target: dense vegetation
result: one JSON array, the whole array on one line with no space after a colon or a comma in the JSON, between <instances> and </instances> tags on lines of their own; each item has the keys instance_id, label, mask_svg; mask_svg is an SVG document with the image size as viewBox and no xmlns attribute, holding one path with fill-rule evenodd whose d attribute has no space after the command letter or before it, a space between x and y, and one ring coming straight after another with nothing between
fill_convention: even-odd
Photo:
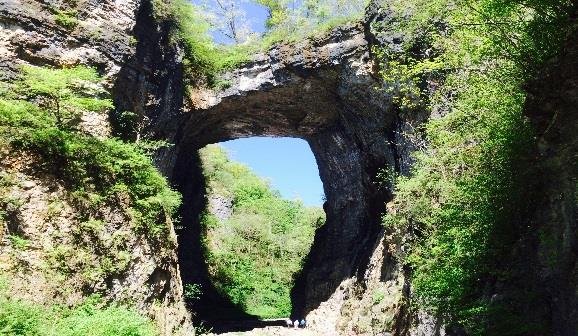
<instances>
[{"instance_id":1,"label":"dense vegetation","mask_svg":"<svg viewBox=\"0 0 578 336\"><path fill-rule=\"evenodd\" d=\"M32 155L36 161L30 173L53 176L66 187L64 199L51 199L47 207L47 221L61 213L64 202L74 207L74 218L69 219L78 226L72 227L68 239L55 238L56 246L46 247L43 273L50 279L63 285L66 279L76 279L75 290L93 292L95 283L126 270L132 258L127 251L127 237L112 223L114 234L107 234L106 209L116 209L125 218L128 225L121 229L143 235L159 248L159 256L174 247L175 242L171 239L170 226L174 213L180 202L180 195L169 188L167 181L155 168L142 146L117 139L89 134L83 127L83 118L105 113L113 107L101 85L101 79L94 69L80 66L66 69L27 66L22 68L21 77L12 83L3 83L0 99L0 155L1 159ZM13 299L8 292L0 294L0 333L10 335L152 335L157 333L149 320L125 307L105 305L92 299L77 307L42 306ZM17 212L23 201L10 197L10 188L18 183L16 178L3 171L0 175L0 224L5 225L16 220L10 215ZM15 231L8 239L15 253L26 253L32 244L26 237L19 237Z\"/></svg>"},{"instance_id":2,"label":"dense vegetation","mask_svg":"<svg viewBox=\"0 0 578 336\"><path fill-rule=\"evenodd\" d=\"M159 335L151 321L141 316L127 307L114 305L107 306L96 296L88 298L84 303L73 308L57 305L46 307L32 304L15 299L3 292L0 296L0 334L12 336L83 336L87 335L102 336L150 336Z\"/></svg>"},{"instance_id":3,"label":"dense vegetation","mask_svg":"<svg viewBox=\"0 0 578 336\"><path fill-rule=\"evenodd\" d=\"M444 116L428 122L423 131L428 146L416 154L416 162L410 177L396 178L394 203L385 219L386 227L410 233L411 239L402 257L412 270L412 285L420 307L432 310L454 323L463 325L474 335L506 335L539 334L549 328L544 321L529 320L511 302L532 301L532 297L518 297L503 301L487 298L488 285L508 282L517 277L516 269L504 267L513 243L524 235L526 228L519 222L529 205L532 185L531 170L526 158L533 147L533 137L522 113L525 96L523 85L543 63L558 52L562 42L571 27L569 17L572 2L563 0L502 1L494 0L459 1L450 5L447 1L404 0L391 2L392 11L407 19L395 23L393 28L406 33L403 52L385 49L377 50L382 59L382 75L396 96L402 113L411 113L423 106ZM426 82L437 83L439 88L429 102L423 99L430 94L425 87ZM426 54L418 52L430 48Z\"/></svg>"},{"instance_id":4,"label":"dense vegetation","mask_svg":"<svg viewBox=\"0 0 578 336\"><path fill-rule=\"evenodd\" d=\"M267 181L255 175L248 167L230 160L224 150L219 145L211 145L201 151L209 198L223 201L225 206L232 206L231 217L219 219L209 212L204 214L203 221L205 231L204 240L206 256L213 282L219 290L247 312L264 318L289 316L291 310L290 293L293 285L294 275L301 269L303 260L309 251L315 230L324 223L323 209L306 207L300 201L283 200L276 191L272 190Z\"/></svg>"},{"instance_id":5,"label":"dense vegetation","mask_svg":"<svg viewBox=\"0 0 578 336\"><path fill-rule=\"evenodd\" d=\"M116 139L95 137L80 130L81 116L89 112L104 113L113 105L97 85L100 80L94 69L83 67L67 69L54 69L28 66L23 69L21 79L6 88L0 100L0 146L6 150L29 150L41 155L46 162L50 162L53 173L70 185L72 195L88 221L99 206L109 201L128 198L129 212L135 228L139 229L164 243L170 220L180 203L180 196L169 188L166 180L153 166L150 159L139 146Z\"/></svg>"}]
</instances>

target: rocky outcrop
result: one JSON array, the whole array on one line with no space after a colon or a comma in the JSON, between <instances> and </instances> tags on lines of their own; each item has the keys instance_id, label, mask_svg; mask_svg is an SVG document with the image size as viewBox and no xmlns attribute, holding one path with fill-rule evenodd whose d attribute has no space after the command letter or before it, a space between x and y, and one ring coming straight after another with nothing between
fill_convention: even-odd
<instances>
[{"instance_id":1,"label":"rocky outcrop","mask_svg":"<svg viewBox=\"0 0 578 336\"><path fill-rule=\"evenodd\" d=\"M22 63L58 66L84 64L96 67L112 81L123 65L127 57L135 53L136 40L132 33L135 22L135 15L141 3L137 0L111 1L81 1L75 7L66 1L16 0L1 0L0 5L1 36L0 51L1 76L5 79L14 77ZM69 18L70 23L63 23L62 14Z\"/></svg>"},{"instance_id":2,"label":"rocky outcrop","mask_svg":"<svg viewBox=\"0 0 578 336\"><path fill-rule=\"evenodd\" d=\"M134 53L137 39L131 34L135 21L135 14L141 2L135 0L119 1L83 1L74 7L65 1L11 0L1 0L0 5L0 76L4 81L15 79L22 64L54 66L62 67L82 64L96 68L108 80L107 89L111 90L113 82L128 56ZM84 128L96 135L105 136L110 134L110 127L105 115L92 114L83 116ZM63 18L70 20L64 23Z\"/></svg>"},{"instance_id":3,"label":"rocky outcrop","mask_svg":"<svg viewBox=\"0 0 578 336\"><path fill-rule=\"evenodd\" d=\"M181 300L182 293L175 249L176 236L172 230L166 238L166 244L160 245L145 234L136 232L131 224L130 215L126 210L129 205L121 198L101 205L96 213L90 215L98 220L88 218L78 207L78 201L59 177L56 169L42 169L45 164L41 157L26 152L1 150L0 181L0 208L8 213L7 221L0 220L2 227L0 234L0 272L3 281L7 280L9 296L40 304L52 305L56 304L77 305L92 294L99 294L109 301L129 303L155 320L164 334L169 335L177 334L179 329L186 330L187 313Z\"/></svg>"},{"instance_id":4,"label":"rocky outcrop","mask_svg":"<svg viewBox=\"0 0 578 336\"><path fill-rule=\"evenodd\" d=\"M164 335L172 335L180 331L189 333L189 314L185 309L175 246L176 238L171 228L162 247L144 235L134 232L123 200L103 206L98 215L103 221L85 222L77 212L67 187L58 177L57 167L46 170L41 158L27 153L2 153L1 171L3 182L2 199L14 200L19 206L4 205L11 209L9 225L3 229L0 257L2 270L18 281L12 281L11 294L41 303L57 301L73 305L91 293L99 293L110 301L129 302L156 320ZM80 1L38 0L0 0L0 76L4 82L15 79L22 64L63 67L81 64L96 68L105 78L105 88L112 92L118 111L134 111L140 114L170 116L169 110L179 111L182 101L178 68L180 63L178 47L168 41L171 23L155 21L150 1L130 0L84 0ZM107 116L85 115L81 129L103 138L119 130L112 127ZM28 241L22 251L14 249L13 235L21 236Z\"/></svg>"}]
</instances>

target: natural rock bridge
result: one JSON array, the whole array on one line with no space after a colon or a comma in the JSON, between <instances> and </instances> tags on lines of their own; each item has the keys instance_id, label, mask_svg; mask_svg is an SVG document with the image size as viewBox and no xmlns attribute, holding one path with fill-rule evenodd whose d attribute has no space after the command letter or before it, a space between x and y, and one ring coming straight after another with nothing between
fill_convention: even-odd
<instances>
[{"instance_id":1,"label":"natural rock bridge","mask_svg":"<svg viewBox=\"0 0 578 336\"><path fill-rule=\"evenodd\" d=\"M223 75L222 80L229 84L225 90L194 89L182 113L175 115L169 113L179 99L175 76L181 74L178 68L167 71L156 96L164 100L156 103L167 110L148 113L154 121L150 131L157 137L165 138L176 144L175 148L159 159L159 164L184 194L183 223L185 227L181 235L181 271L185 282L202 282L202 252L191 241L199 238L198 216L204 205L202 179L196 152L208 144L249 136L298 137L308 141L317 160L327 199L325 206L328 222L318 231L304 269L292 293L295 314L302 316L329 298L342 281L364 271L380 231L380 217L390 191L378 188L375 178L379 170L387 166L406 171L409 164L407 155L413 148L401 135L408 126L379 84L371 58L368 31L363 25L354 25L335 30L326 36L290 45L277 45L241 68ZM159 46L151 43L140 50L141 64L153 61L175 66L164 59L155 59ZM125 77L126 85L146 88L146 84L130 82L141 80L129 72ZM217 310L225 305L213 297L202 305ZM127 110L151 109L147 106L127 106ZM120 102L140 100L123 97ZM163 68L157 64L151 68Z\"/></svg>"},{"instance_id":2,"label":"natural rock bridge","mask_svg":"<svg viewBox=\"0 0 578 336\"><path fill-rule=\"evenodd\" d=\"M412 130L429 116L424 111L400 112L376 75L372 44L398 50L405 33L394 27L402 18L391 17L386 0L371 0L363 24L339 28L322 37L287 45L277 45L221 79L230 86L223 91L195 88L184 98L183 51L172 36L176 24L169 18L155 17L151 0L0 0L0 76L5 84L17 79L22 64L62 67L86 65L97 69L106 79L105 87L113 93L116 112L134 111L144 122L146 136L171 142L176 145L157 154L156 164L184 196L179 234L179 262L174 250L158 253L156 242L138 234L130 235L131 261L124 272L101 280L96 287L110 302L133 302L139 311L154 317L166 334L189 325L189 315L183 303L183 288L179 273L186 284L204 282L207 276L199 243L200 231L198 216L205 206L203 181L196 150L210 143L250 136L291 136L307 140L315 154L325 188L327 223L316 234L315 243L292 293L296 316L308 314L309 321L319 316L342 334L356 334L361 324L368 333L391 333L397 335L439 335L444 330L442 320L417 311L409 311L410 285L400 264L388 253L397 246L386 241L379 222L386 201L392 197L388 187L376 184L375 176L384 166L407 174L413 149ZM511 248L514 255L499 261L520 273L520 282L487 284L489 298L528 296L542 298L519 304L530 320L550 323L552 334L575 335L577 328L576 267L577 253L576 175L578 83L578 35L573 31L555 59L546 63L536 79L525 84L527 95L523 113L535 132L536 144L527 150L532 195L529 213L515 220L524 229ZM197 307L187 307L201 318L236 313L215 293L208 291ZM33 297L50 302L55 298L52 291L38 288L36 280L44 277L44 267L15 269L32 281L18 281ZM110 124L117 119L99 115L84 120L87 132L97 136L110 136ZM61 189L52 187L46 192L22 191L23 195L34 194L21 214L34 214L44 211L38 200L49 199ZM60 236L46 236L42 221L28 223L37 247L59 244ZM53 176L32 176L29 165L9 168L38 186L53 185ZM54 10L76 13L79 25L64 27ZM66 297L72 288L74 296L83 297L91 291L58 284ZM116 135L126 136L131 125L115 128ZM118 225L131 232L130 221L119 220ZM552 265L549 255L560 256L560 263ZM574 8L568 18L575 23L577 15ZM53 169L60 169L53 162L45 162ZM324 336L338 333L321 331ZM66 212L69 220L76 214Z\"/></svg>"},{"instance_id":3,"label":"natural rock bridge","mask_svg":"<svg viewBox=\"0 0 578 336\"><path fill-rule=\"evenodd\" d=\"M17 78L20 64L63 66L82 64L96 68L107 80L106 86L112 92L116 109L113 114L130 110L148 122L143 132L146 136L167 140L176 145L155 157L157 165L184 196L179 235L180 272L185 283L205 282L207 276L199 243L200 231L198 217L204 206L204 187L196 150L208 144L236 138L254 136L285 136L305 139L316 156L327 199L325 206L328 222L316 234L314 245L293 293L294 315L304 315L326 301L345 280L362 273L379 239L381 213L390 194L375 183L376 172L388 165L402 171L408 168L407 154L412 146L401 137L408 121L402 118L380 86L371 56L369 23L340 28L321 37L288 45L278 45L242 67L223 76L229 87L222 92L194 87L186 99L183 83L183 54L177 42L170 38L175 23L168 19L155 18L151 1L130 0L116 1L88 1L80 3L78 15L84 24L71 31L59 25L53 12L55 2L31 0L0 0L0 75L4 80ZM140 255L129 276L118 276L122 281L131 285L127 291L111 291L110 298L115 299L117 295L137 298L139 309L157 314L152 303L160 299L167 308L162 314L168 331L188 319L181 304L182 288L176 261L172 255L158 260L152 254ZM218 315L227 309L226 302L210 291L193 311ZM108 135L110 123L118 119L99 116L95 122L95 134ZM127 127L112 125L117 135L127 136Z\"/></svg>"}]
</instances>

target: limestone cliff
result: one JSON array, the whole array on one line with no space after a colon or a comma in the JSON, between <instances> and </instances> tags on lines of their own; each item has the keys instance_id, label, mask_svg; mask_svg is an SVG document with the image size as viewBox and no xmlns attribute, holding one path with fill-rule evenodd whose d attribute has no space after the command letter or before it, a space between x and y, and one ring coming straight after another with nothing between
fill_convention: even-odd
<instances>
[{"instance_id":1,"label":"limestone cliff","mask_svg":"<svg viewBox=\"0 0 578 336\"><path fill-rule=\"evenodd\" d=\"M5 216L1 227L0 263L4 278L8 276L11 296L39 303L55 303L76 304L92 293L98 293L109 301L131 304L155 320L164 335L190 331L189 313L185 310L176 252L176 237L171 227L166 236L159 241L132 228L127 199L120 198L103 204L89 215L99 219L86 221L86 214L62 177L62 168L55 162L46 162L37 154L3 145L0 168L2 184L2 212ZM84 65L96 68L105 78L104 86L115 98L118 111L130 110L138 113L171 107L161 97L164 83L160 74L168 72L162 64L149 64L142 60L150 45L163 49L154 56L175 61L179 50L168 42L169 25L155 22L150 1L62 1L2 0L0 4L0 76L4 82L17 78L21 64L62 67ZM110 136L113 129L106 115L84 114L81 123L82 130L99 138ZM182 101L177 88L175 95L176 105ZM15 236L27 243L15 245Z\"/></svg>"}]
</instances>

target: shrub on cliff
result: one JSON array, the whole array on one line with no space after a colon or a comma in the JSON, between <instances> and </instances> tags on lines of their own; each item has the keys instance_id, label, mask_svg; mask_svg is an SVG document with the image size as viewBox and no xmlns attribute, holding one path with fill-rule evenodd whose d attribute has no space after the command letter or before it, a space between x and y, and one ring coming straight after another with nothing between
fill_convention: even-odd
<instances>
[{"instance_id":1,"label":"shrub on cliff","mask_svg":"<svg viewBox=\"0 0 578 336\"><path fill-rule=\"evenodd\" d=\"M128 210L135 226L163 244L171 244L168 232L169 224L180 202L180 195L171 189L166 180L156 169L149 158L140 146L112 138L102 139L86 134L75 127L70 128L80 116L88 111L99 111L111 107L111 103L96 86L101 80L92 68L78 67L67 69L52 69L32 67L25 67L21 79L16 85L17 96L6 91L0 101L0 136L6 142L3 146L11 146L17 149L34 151L42 156L47 164L43 168L56 175L71 186L70 191L84 216L90 217L100 205L115 199L126 199Z\"/></svg>"},{"instance_id":2,"label":"shrub on cliff","mask_svg":"<svg viewBox=\"0 0 578 336\"><path fill-rule=\"evenodd\" d=\"M26 225L44 227L64 227L66 231L53 230L31 244L14 234L10 247L18 249L8 259L7 264L18 261L34 247L40 265L38 269L30 265L4 268L0 275L8 277L28 271L39 275L39 282L46 281L60 287L56 293L73 296L97 292L106 293L112 279L122 277L135 260L135 255L126 251L134 241L150 245L155 251L155 259L162 260L173 253L175 241L171 229L173 216L180 203L180 195L170 188L165 178L156 170L147 154L147 147L117 139L91 135L78 120L95 112L103 113L113 105L102 88L102 80L93 69L80 66L66 69L24 67L20 79L12 83L2 83L0 94L0 160L6 160L9 168L22 157L32 163L22 172L51 186L57 180L58 192L41 191L50 195L46 205L36 201L33 205L47 215ZM71 308L49 305L41 306L14 299L0 292L0 334L17 335L157 335L150 321L128 308L89 300L84 304ZM32 201L22 200L14 204L5 204L14 189L19 189L18 179L6 179L7 173L0 186L0 194L7 196L0 200L0 222L9 228L20 227L18 216L19 207ZM61 303L65 298L55 295L54 300ZM3 208L10 205L8 212Z\"/></svg>"},{"instance_id":3,"label":"shrub on cliff","mask_svg":"<svg viewBox=\"0 0 578 336\"><path fill-rule=\"evenodd\" d=\"M84 336L88 335L95 336L156 336L158 332L151 321L126 307L114 305L105 305L96 297L89 298L82 304L72 308L60 306L43 306L11 298L4 293L0 297L0 334L11 336Z\"/></svg>"},{"instance_id":4,"label":"shrub on cliff","mask_svg":"<svg viewBox=\"0 0 578 336\"><path fill-rule=\"evenodd\" d=\"M15 83L14 89L20 96L32 101L45 111L52 114L55 119L56 126L60 128L77 126L84 113L91 112L103 113L113 107L112 101L105 97L105 92L98 84L102 81L94 69L82 66L62 69L55 69L46 67L28 66L23 66L21 79Z\"/></svg>"}]
</instances>

